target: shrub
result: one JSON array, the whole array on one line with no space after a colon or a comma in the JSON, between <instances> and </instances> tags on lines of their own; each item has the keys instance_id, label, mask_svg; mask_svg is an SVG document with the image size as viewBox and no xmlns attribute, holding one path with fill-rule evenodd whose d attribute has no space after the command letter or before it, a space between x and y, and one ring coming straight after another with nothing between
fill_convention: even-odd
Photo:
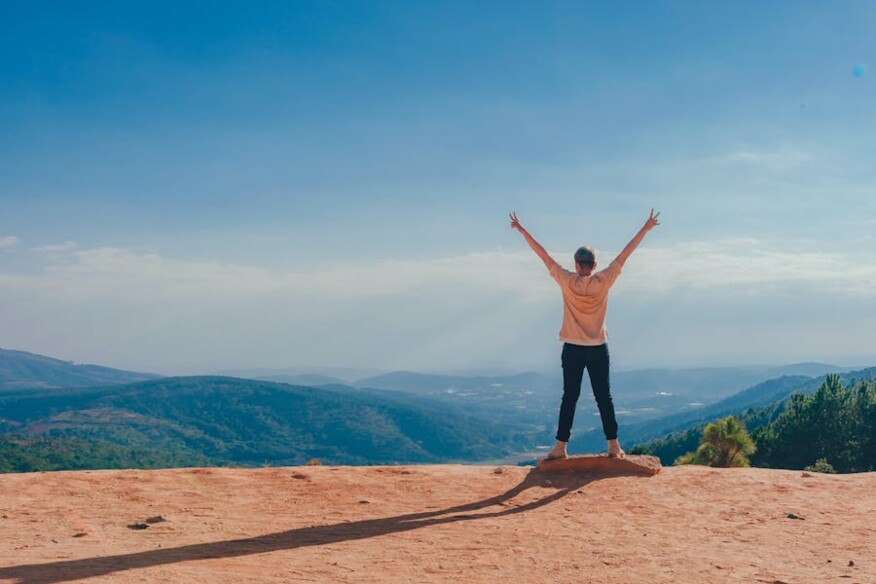
<instances>
[{"instance_id":1,"label":"shrub","mask_svg":"<svg viewBox=\"0 0 876 584\"><path fill-rule=\"evenodd\" d=\"M835 474L837 472L834 468L828 461L826 458L819 458L815 463L804 468L803 470L813 472Z\"/></svg>"}]
</instances>

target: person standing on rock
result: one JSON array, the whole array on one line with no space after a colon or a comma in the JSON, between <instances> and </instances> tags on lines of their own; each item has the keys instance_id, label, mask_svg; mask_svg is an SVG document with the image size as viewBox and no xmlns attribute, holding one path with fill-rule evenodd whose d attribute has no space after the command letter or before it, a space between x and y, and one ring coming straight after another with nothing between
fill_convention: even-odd
<instances>
[{"instance_id":1,"label":"person standing on rock","mask_svg":"<svg viewBox=\"0 0 876 584\"><path fill-rule=\"evenodd\" d=\"M511 227L519 231L532 249L541 259L562 291L564 314L559 338L562 342L563 396L560 409L556 444L545 460L561 459L568 457L567 448L585 368L588 372L593 393L597 403L608 448L608 456L623 457L624 453L618 442L618 428L610 388L610 364L605 321L609 291L620 273L624 264L650 230L660 224L652 208L649 219L605 270L596 271L597 261L595 250L584 245L574 253L575 271L571 272L561 267L520 223L515 213L510 213Z\"/></svg>"}]
</instances>

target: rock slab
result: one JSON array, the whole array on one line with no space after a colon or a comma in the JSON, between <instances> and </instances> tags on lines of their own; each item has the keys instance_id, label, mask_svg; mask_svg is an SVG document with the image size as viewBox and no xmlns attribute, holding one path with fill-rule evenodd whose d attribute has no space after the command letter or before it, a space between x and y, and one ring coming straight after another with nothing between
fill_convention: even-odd
<instances>
[{"instance_id":1,"label":"rock slab","mask_svg":"<svg viewBox=\"0 0 876 584\"><path fill-rule=\"evenodd\" d=\"M662 468L659 458L654 456L638 455L627 455L623 458L616 458L610 457L606 454L586 454L572 456L562 459L547 460L543 459L539 460L537 467L540 472L571 471L596 471L608 473L629 474L637 474L647 476L652 476L658 474Z\"/></svg>"}]
</instances>

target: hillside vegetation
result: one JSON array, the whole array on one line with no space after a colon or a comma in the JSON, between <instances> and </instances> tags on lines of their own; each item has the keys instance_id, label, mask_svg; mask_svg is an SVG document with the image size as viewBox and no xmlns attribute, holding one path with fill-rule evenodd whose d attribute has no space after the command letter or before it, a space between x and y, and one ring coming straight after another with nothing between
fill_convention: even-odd
<instances>
[{"instance_id":1,"label":"hillside vegetation","mask_svg":"<svg viewBox=\"0 0 876 584\"><path fill-rule=\"evenodd\" d=\"M795 392L787 399L767 407L753 408L737 417L749 430L757 448L751 457L751 465L772 468L801 469L815 467L843 472L860 472L876 470L876 383L871 376L862 380L848 379L845 385L840 375L828 375L813 393ZM689 460L689 454L700 446L705 424L634 447L633 453L658 455L665 465L678 459Z\"/></svg>"},{"instance_id":2,"label":"hillside vegetation","mask_svg":"<svg viewBox=\"0 0 876 584\"><path fill-rule=\"evenodd\" d=\"M6 392L0 395L0 468L7 471L53 468L110 468L132 466L149 468L186 464L247 465L301 465L314 458L333 464L463 461L505 456L520 446L512 434L490 423L450 409L416 407L370 397L366 399L313 388L222 377L178 377L106 388Z\"/></svg>"},{"instance_id":3,"label":"hillside vegetation","mask_svg":"<svg viewBox=\"0 0 876 584\"><path fill-rule=\"evenodd\" d=\"M787 400L783 411L773 422L757 429L753 434L759 450L752 458L752 463L761 467L800 469L818 464L819 460L841 473L871 471L876 470L876 383L872 378L844 386L839 376L830 375L814 394L795 393Z\"/></svg>"},{"instance_id":4,"label":"hillside vegetation","mask_svg":"<svg viewBox=\"0 0 876 584\"><path fill-rule=\"evenodd\" d=\"M161 376L144 373L126 371L94 365L76 364L66 361L22 351L9 350L0 348L0 391L27 388L55 388L112 385L155 379Z\"/></svg>"},{"instance_id":5,"label":"hillside vegetation","mask_svg":"<svg viewBox=\"0 0 876 584\"><path fill-rule=\"evenodd\" d=\"M301 464L315 458L332 465L461 461L478 462L516 456L552 441L559 394L556 380L535 374L469 378L399 372L359 381L359 387L337 384L314 387L214 376L181 377L108 385L114 379L141 378L148 375L88 365L78 365L25 352L0 351L0 471L106 468L152 468L200 465L256 465ZM765 373L757 369L623 371L617 375L622 438L627 445L652 439L633 451L657 454L668 465L681 455L698 449L705 423L732 414L754 433L760 447L751 464L795 468L821 462L843 470L872 469L867 424L846 422L868 414L869 402L843 397L855 380L873 377L874 369L848 373L838 378L842 391L810 401L787 401L791 393L811 394L826 380L794 374L769 380L710 404L687 403L697 399L707 402L744 378ZM573 451L602 451L604 441L592 401L585 390L579 405ZM812 373L831 366L800 363L774 371ZM831 429L815 442L812 427ZM811 450L795 447L800 441L822 445ZM844 452L833 450L835 440L842 440ZM794 416L783 416L793 402ZM660 418L659 411L677 412Z\"/></svg>"}]
</instances>

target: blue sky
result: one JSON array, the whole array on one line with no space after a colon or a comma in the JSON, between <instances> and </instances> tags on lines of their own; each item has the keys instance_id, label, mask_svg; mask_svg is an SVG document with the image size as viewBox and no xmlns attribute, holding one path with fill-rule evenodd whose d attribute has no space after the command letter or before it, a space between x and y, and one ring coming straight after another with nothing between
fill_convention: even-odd
<instances>
[{"instance_id":1,"label":"blue sky","mask_svg":"<svg viewBox=\"0 0 876 584\"><path fill-rule=\"evenodd\" d=\"M0 10L0 345L82 361L165 372L188 372L247 367L342 366L436 370L553 366L560 317L558 291L505 218L514 209L534 234L565 263L583 242L611 256L632 236L652 206L662 210L663 226L651 234L618 283L608 317L615 362L627 367L815 360L865 364L876 362L876 261L872 257L876 221L876 115L876 6L868 2L631 2L448 2L72 3L4 2Z\"/></svg>"}]
</instances>

